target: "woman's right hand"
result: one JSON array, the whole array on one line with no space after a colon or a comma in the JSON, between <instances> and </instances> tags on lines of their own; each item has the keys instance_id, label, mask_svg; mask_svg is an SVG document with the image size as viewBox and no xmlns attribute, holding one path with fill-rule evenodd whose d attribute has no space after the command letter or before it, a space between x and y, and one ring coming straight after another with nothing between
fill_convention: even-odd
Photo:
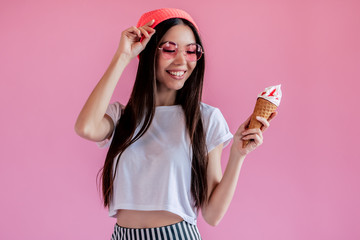
<instances>
[{"instance_id":1,"label":"woman's right hand","mask_svg":"<svg viewBox=\"0 0 360 240\"><path fill-rule=\"evenodd\" d=\"M117 54L123 55L127 57L129 61L133 59L135 57L142 51L143 51L150 39L153 35L155 33L155 29L149 27L153 24L154 20L151 20L151 21L142 26L138 27L133 26L127 29L122 32L120 41L119 46L117 50ZM144 37L141 42L140 41L142 37Z\"/></svg>"}]
</instances>

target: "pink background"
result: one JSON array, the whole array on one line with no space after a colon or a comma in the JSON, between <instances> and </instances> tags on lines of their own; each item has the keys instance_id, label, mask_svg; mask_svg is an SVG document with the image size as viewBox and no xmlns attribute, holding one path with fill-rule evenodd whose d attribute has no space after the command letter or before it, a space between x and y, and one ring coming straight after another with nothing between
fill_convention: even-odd
<instances>
[{"instance_id":1,"label":"pink background","mask_svg":"<svg viewBox=\"0 0 360 240\"><path fill-rule=\"evenodd\" d=\"M198 226L204 239L278 239L360 239L359 219L360 213L359 170L359 108L355 98L360 86L360 4L357 0L299 1L276 0L234 1L229 0L200 2L185 0L172 4L167 1L95 1L0 1L0 101L1 117L0 186L1 190L0 219L0 239L109 239L115 222L102 206L96 184L96 175L103 163L106 151L98 149L94 143L81 139L73 130L76 118L91 91L106 69L117 47L122 30L136 23L143 12L163 7L178 7L188 11L200 27L207 58L205 87L203 101L220 108L228 123L232 132L251 114L257 94L267 86L282 83L283 97L278 116L264 135L264 144L247 158L240 175L236 193L226 215L217 227L211 227L199 216ZM136 58L125 71L113 98L126 104L134 80L137 63ZM228 159L229 147L224 150L222 162L224 171Z\"/></svg>"}]
</instances>

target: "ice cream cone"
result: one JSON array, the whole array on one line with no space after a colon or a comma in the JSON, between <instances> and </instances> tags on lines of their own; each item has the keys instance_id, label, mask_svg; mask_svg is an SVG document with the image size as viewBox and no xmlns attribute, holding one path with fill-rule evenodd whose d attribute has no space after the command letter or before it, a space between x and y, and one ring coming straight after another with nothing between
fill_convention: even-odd
<instances>
[{"instance_id":1,"label":"ice cream cone","mask_svg":"<svg viewBox=\"0 0 360 240\"><path fill-rule=\"evenodd\" d=\"M277 107L275 104L261 97L258 97L252 116L250 121L248 129L261 128L262 124L262 123L257 120L256 117L257 116L264 117L262 118L269 119L270 115L276 111ZM249 140L245 140L243 143L243 147L247 147L245 146L251 141Z\"/></svg>"}]
</instances>

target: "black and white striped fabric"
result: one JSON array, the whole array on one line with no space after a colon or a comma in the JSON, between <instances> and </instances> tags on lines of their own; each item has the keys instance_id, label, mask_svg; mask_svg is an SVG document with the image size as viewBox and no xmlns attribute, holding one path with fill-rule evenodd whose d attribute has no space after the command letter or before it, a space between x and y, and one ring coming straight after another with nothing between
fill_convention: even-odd
<instances>
[{"instance_id":1,"label":"black and white striped fabric","mask_svg":"<svg viewBox=\"0 0 360 240\"><path fill-rule=\"evenodd\" d=\"M151 228L128 228L122 227L115 223L114 231L111 240L169 240L167 239L174 240L202 240L198 229L196 225L191 224L185 221L183 221L178 223L166 226Z\"/></svg>"}]
</instances>

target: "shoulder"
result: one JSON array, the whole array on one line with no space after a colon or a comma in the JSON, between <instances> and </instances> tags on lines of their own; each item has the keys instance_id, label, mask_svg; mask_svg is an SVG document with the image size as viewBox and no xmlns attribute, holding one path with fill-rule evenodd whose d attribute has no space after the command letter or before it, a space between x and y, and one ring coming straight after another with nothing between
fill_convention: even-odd
<instances>
[{"instance_id":1,"label":"shoulder","mask_svg":"<svg viewBox=\"0 0 360 240\"><path fill-rule=\"evenodd\" d=\"M222 143L224 148L231 141L232 135L230 131L227 123L224 117L219 108L203 103L201 103L202 120L205 132L207 148L209 152L217 146Z\"/></svg>"},{"instance_id":2,"label":"shoulder","mask_svg":"<svg viewBox=\"0 0 360 240\"><path fill-rule=\"evenodd\" d=\"M116 123L118 119L119 119L122 114L122 112L125 107L125 106L120 103L116 101L114 102L109 104L107 108L106 113L108 115L113 119L114 123Z\"/></svg>"},{"instance_id":3,"label":"shoulder","mask_svg":"<svg viewBox=\"0 0 360 240\"><path fill-rule=\"evenodd\" d=\"M115 109L119 109L120 110L125 108L125 106L119 102L117 101L114 102L109 104L109 107Z\"/></svg>"},{"instance_id":4,"label":"shoulder","mask_svg":"<svg viewBox=\"0 0 360 240\"><path fill-rule=\"evenodd\" d=\"M219 108L215 107L205 103L201 102L200 105L200 109L202 116L202 118L205 120L209 120L215 113L215 115L221 113Z\"/></svg>"},{"instance_id":5,"label":"shoulder","mask_svg":"<svg viewBox=\"0 0 360 240\"><path fill-rule=\"evenodd\" d=\"M203 102L201 102L200 105L200 110L203 116L205 117L209 115L210 115L216 111L218 111L220 110L216 107L210 105Z\"/></svg>"},{"instance_id":6,"label":"shoulder","mask_svg":"<svg viewBox=\"0 0 360 240\"><path fill-rule=\"evenodd\" d=\"M118 111L120 111L124 109L125 107L125 106L117 101L114 101L116 102L110 103L108 107L111 109Z\"/></svg>"},{"instance_id":7,"label":"shoulder","mask_svg":"<svg viewBox=\"0 0 360 240\"><path fill-rule=\"evenodd\" d=\"M219 117L222 117L222 114L219 108L215 107L205 103L201 102L200 109L202 117L203 124L205 124L205 128L208 128L215 120L215 122L218 121Z\"/></svg>"}]
</instances>

